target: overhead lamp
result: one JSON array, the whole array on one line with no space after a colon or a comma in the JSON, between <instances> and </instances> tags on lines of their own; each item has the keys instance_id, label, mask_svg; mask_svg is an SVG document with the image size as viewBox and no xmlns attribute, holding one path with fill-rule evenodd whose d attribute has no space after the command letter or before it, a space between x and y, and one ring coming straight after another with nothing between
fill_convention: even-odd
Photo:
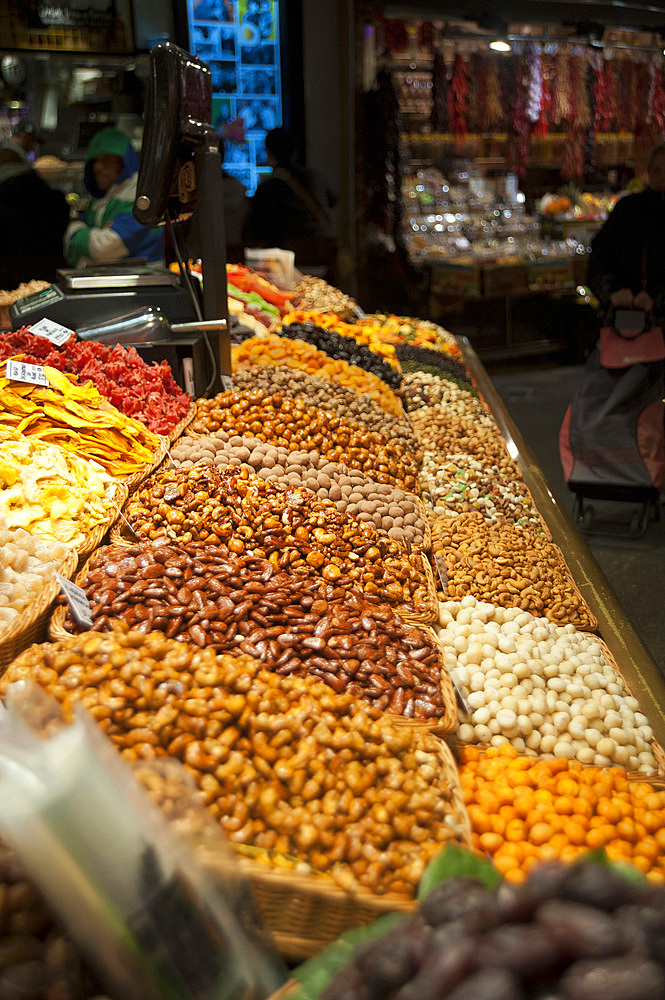
<instances>
[{"instance_id":1,"label":"overhead lamp","mask_svg":"<svg viewBox=\"0 0 665 1000\"><path fill-rule=\"evenodd\" d=\"M477 23L480 29L493 33L493 39L489 44L490 49L500 52L507 52L511 51L511 46L508 40L507 33L508 26L506 22L494 14L485 11L477 18Z\"/></svg>"}]
</instances>

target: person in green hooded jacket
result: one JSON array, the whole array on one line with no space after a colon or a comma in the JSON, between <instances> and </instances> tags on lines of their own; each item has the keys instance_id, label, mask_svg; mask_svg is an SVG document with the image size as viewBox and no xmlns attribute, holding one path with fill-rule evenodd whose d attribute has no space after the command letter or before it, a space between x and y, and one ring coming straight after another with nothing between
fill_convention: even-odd
<instances>
[{"instance_id":1,"label":"person in green hooded jacket","mask_svg":"<svg viewBox=\"0 0 665 1000\"><path fill-rule=\"evenodd\" d=\"M139 163L138 154L125 134L110 126L99 131L91 141L86 158L84 172L84 184L93 199L85 211L83 218L70 223L65 234L65 253L69 263L74 266L87 261L105 262L125 258L144 258L150 263L164 260L164 238L162 228L148 229L133 218L132 210L135 198Z\"/></svg>"}]
</instances>

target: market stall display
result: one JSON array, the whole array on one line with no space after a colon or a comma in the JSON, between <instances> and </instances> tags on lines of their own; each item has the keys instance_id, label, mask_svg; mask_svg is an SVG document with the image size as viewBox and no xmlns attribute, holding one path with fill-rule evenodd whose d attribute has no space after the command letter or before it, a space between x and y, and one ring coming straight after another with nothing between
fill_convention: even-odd
<instances>
[{"instance_id":1,"label":"market stall display","mask_svg":"<svg viewBox=\"0 0 665 1000\"><path fill-rule=\"evenodd\" d=\"M69 576L79 552L94 550L75 578L89 604L93 630L85 631L61 598L48 626L51 643L28 650L10 664L0 683L0 696L13 680L29 676L70 708L80 699L128 759L174 758L185 763L208 807L249 866L262 910L288 955L311 955L342 931L389 911L410 909L425 865L452 839L491 855L509 881L521 881L538 860L565 859L600 845L661 881L665 848L659 841L665 756L618 662L595 631L599 627L522 476L523 465L494 417L482 379L448 330L413 318L377 315L360 320L290 307L278 302L282 336L267 331L234 347L234 389L196 402L169 431L168 462L163 439L113 408L92 386L46 366L50 389L6 381L0 463L6 497L16 486L17 456L24 455L23 517L33 513L33 478L47 500L54 483L29 464L43 450L66 441L63 478L77 497L78 527ZM102 543L109 520L88 531L96 507L82 498L86 463L103 483L143 481L124 505L108 546ZM39 518L64 533L68 499L59 493ZM24 331L9 349L52 350ZM25 584L20 552L12 557L12 583ZM371 371L326 352L369 361ZM536 797L538 781L550 797Z\"/></svg>"},{"instance_id":2,"label":"market stall display","mask_svg":"<svg viewBox=\"0 0 665 1000\"><path fill-rule=\"evenodd\" d=\"M438 633L451 665L454 658L459 679L468 691L471 715L461 715L458 736L463 740L500 746L509 741L521 752L547 754L598 766L617 766L654 775L665 759L661 748L652 744L653 732L636 699L632 698L603 642L568 625L562 626L518 608L505 608L467 597L461 602L444 602L440 606Z\"/></svg>"},{"instance_id":3,"label":"market stall display","mask_svg":"<svg viewBox=\"0 0 665 1000\"><path fill-rule=\"evenodd\" d=\"M468 842L468 825L454 765L444 744L422 727L396 724L348 695L338 695L325 684L298 677L278 677L247 656L216 656L212 650L196 650L157 633L144 634L116 628L109 634L87 634L30 649L12 664L0 681L0 694L14 681L29 676L69 709L80 700L127 759L173 756L185 763L205 797L207 806L232 841L298 855L309 867L348 889L363 888L404 899L412 897L426 863L448 841ZM109 695L121 686L123 694Z\"/></svg>"},{"instance_id":4,"label":"market stall display","mask_svg":"<svg viewBox=\"0 0 665 1000\"><path fill-rule=\"evenodd\" d=\"M426 451L423 456L421 475L425 503L430 506L435 516L449 516L453 510L458 513L479 512L491 524L506 522L517 526L524 525L537 532L548 532L522 479L519 468L515 462L509 478L507 467L502 471L496 466L485 466L473 456L466 454L451 454L446 456L444 461L434 452Z\"/></svg>"},{"instance_id":5,"label":"market stall display","mask_svg":"<svg viewBox=\"0 0 665 1000\"><path fill-rule=\"evenodd\" d=\"M583 630L594 631L597 627L597 620L586 604L570 575L561 550L546 538L541 531L534 531L527 527L508 524L488 524L482 514L473 511L469 513L436 517L432 528L434 554L441 556L445 565L444 598L458 600L469 596L502 608L517 608L535 615L545 617L557 625L573 625Z\"/></svg>"},{"instance_id":6,"label":"market stall display","mask_svg":"<svg viewBox=\"0 0 665 1000\"><path fill-rule=\"evenodd\" d=\"M301 398L311 405L334 413L346 420L351 420L361 424L369 430L405 444L410 451L417 452L419 445L406 414L391 415L372 398L364 393L357 394L350 388L329 379L316 377L290 367L274 365L256 365L234 373L234 388L239 391L258 390L268 395L279 392L293 399Z\"/></svg>"},{"instance_id":7,"label":"market stall display","mask_svg":"<svg viewBox=\"0 0 665 1000\"><path fill-rule=\"evenodd\" d=\"M0 668L4 668L11 660L33 642L43 640L46 635L46 624L60 588L54 577L55 572L69 579L76 570L78 554L62 541L47 541L21 528L11 528L0 516Z\"/></svg>"},{"instance_id":8,"label":"market stall display","mask_svg":"<svg viewBox=\"0 0 665 1000\"><path fill-rule=\"evenodd\" d=\"M555 864L531 875L526 884L508 891L502 886L484 884L472 876L451 877L431 890L412 918L385 931L379 938L355 950L349 962L320 995L323 1000L341 1000L346 997L380 995L388 999L407 996L436 997L446 1000L474 1000L487 997L508 1000L526 995L561 996L575 1000L659 999L665 989L665 969L659 944L665 893L661 886L644 887L596 860L575 866Z\"/></svg>"},{"instance_id":9,"label":"market stall display","mask_svg":"<svg viewBox=\"0 0 665 1000\"><path fill-rule=\"evenodd\" d=\"M114 522L127 495L126 487L107 473L97 462L89 461L61 448L30 437L9 437L0 441L0 517L9 528L23 528L40 538L57 545L64 543L83 555L96 546L104 533Z\"/></svg>"},{"instance_id":10,"label":"market stall display","mask_svg":"<svg viewBox=\"0 0 665 1000\"><path fill-rule=\"evenodd\" d=\"M333 313L343 322L353 321L356 315L357 307L355 300L321 278L306 274L293 288L293 299L298 305L298 309Z\"/></svg>"},{"instance_id":11,"label":"market stall display","mask_svg":"<svg viewBox=\"0 0 665 1000\"><path fill-rule=\"evenodd\" d=\"M89 598L93 629L106 630L118 619L143 631L160 631L173 638L221 653L243 653L261 661L267 669L283 676L311 676L323 681L340 693L348 693L394 715L436 722L439 729L452 728L456 718L454 695L434 634L407 623L387 604L318 579L302 577L277 570L266 560L247 555L236 555L225 545L193 543L178 547L155 543L143 543L131 546L101 547L76 579ZM61 626L69 633L80 631L70 611L55 615L51 636L58 638Z\"/></svg>"},{"instance_id":12,"label":"market stall display","mask_svg":"<svg viewBox=\"0 0 665 1000\"><path fill-rule=\"evenodd\" d=\"M621 766L581 767L563 758L524 757L512 746L505 744L498 748L465 747L459 751L461 780L473 828L474 846L491 856L494 866L512 882L522 882L533 865L558 858L567 862L574 861L589 850L604 849L610 859L631 864L657 884L665 885L665 870L662 846L665 817L665 792L661 781L654 783L640 775L631 780Z\"/></svg>"},{"instance_id":13,"label":"market stall display","mask_svg":"<svg viewBox=\"0 0 665 1000\"><path fill-rule=\"evenodd\" d=\"M422 550L430 549L431 537L427 516L418 497L388 484L379 483L339 463L330 462L315 452L292 450L273 446L252 437L231 437L220 429L213 436L199 438L181 437L171 452L174 466L186 468L199 464L216 466L245 466L262 478L289 486L302 486L316 494L320 500L332 499L338 510L371 524L379 531L394 539Z\"/></svg>"},{"instance_id":14,"label":"market stall display","mask_svg":"<svg viewBox=\"0 0 665 1000\"><path fill-rule=\"evenodd\" d=\"M159 437L146 429L142 423L119 412L90 384L81 385L75 376L64 374L48 366L44 366L46 386L14 381L6 377L6 361L0 364L0 430L56 445L73 454L97 462L111 475L128 479L145 473L160 456L163 446Z\"/></svg>"},{"instance_id":15,"label":"market stall display","mask_svg":"<svg viewBox=\"0 0 665 1000\"><path fill-rule=\"evenodd\" d=\"M123 413L138 420L156 434L169 436L183 427L184 420L193 418L195 412L188 394L182 391L173 378L169 365L165 362L149 364L144 361L135 348L90 341L77 341L73 335L59 349L44 337L32 334L27 326L16 331L0 335L0 362L20 354L25 363L49 366L63 372L76 375L81 385L91 383L106 400Z\"/></svg>"},{"instance_id":16,"label":"market stall display","mask_svg":"<svg viewBox=\"0 0 665 1000\"><path fill-rule=\"evenodd\" d=\"M279 392L268 394L255 390L240 392L234 390L221 393L210 399L198 401L196 418L189 427L189 433L206 436L221 430L232 436L253 436L273 446L307 451L314 450L329 461L342 463L353 469L358 469L378 482L396 485L415 493L419 492L417 463L401 442L391 440L384 435L369 431L361 424L345 420L336 414L307 404L303 399L292 399Z\"/></svg>"},{"instance_id":17,"label":"market stall display","mask_svg":"<svg viewBox=\"0 0 665 1000\"><path fill-rule=\"evenodd\" d=\"M368 395L391 415L401 416L403 412L401 402L394 392L377 376L343 360L332 359L312 345L300 340L291 340L272 334L266 337L251 338L232 350L233 371L240 371L256 365L279 365L304 371L308 374L332 380L352 389L355 393Z\"/></svg>"},{"instance_id":18,"label":"market stall display","mask_svg":"<svg viewBox=\"0 0 665 1000\"><path fill-rule=\"evenodd\" d=\"M226 542L232 552L267 558L274 567L300 575L315 576L349 590L356 588L373 595L379 594L409 615L415 615L425 622L436 619L436 600L430 566L423 554L412 552L393 539L378 534L373 527L338 510L331 500L321 500L309 490L282 486L259 477L245 468L230 467L222 470L208 466L194 466L188 469L173 469L159 472L137 491L125 507L121 538L130 532L137 538L169 540L179 544L195 541Z\"/></svg>"}]
</instances>

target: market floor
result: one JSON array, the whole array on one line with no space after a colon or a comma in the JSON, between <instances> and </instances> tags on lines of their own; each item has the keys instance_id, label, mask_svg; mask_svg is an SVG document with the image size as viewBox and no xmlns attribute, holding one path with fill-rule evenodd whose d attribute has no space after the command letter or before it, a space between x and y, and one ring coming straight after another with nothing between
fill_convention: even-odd
<instances>
[{"instance_id":1,"label":"market floor","mask_svg":"<svg viewBox=\"0 0 665 1000\"><path fill-rule=\"evenodd\" d=\"M661 670L665 675L665 505L658 523L652 516L644 536L636 539L590 535L583 536L589 549L617 597L628 618ZM565 484L559 459L558 434L567 407L583 372L582 366L555 367L542 363L516 368L498 367L488 363L486 368L511 417L534 454L555 495L564 508L572 514L574 497ZM628 504L611 505L593 502L603 517L629 522L630 513Z\"/></svg>"}]
</instances>

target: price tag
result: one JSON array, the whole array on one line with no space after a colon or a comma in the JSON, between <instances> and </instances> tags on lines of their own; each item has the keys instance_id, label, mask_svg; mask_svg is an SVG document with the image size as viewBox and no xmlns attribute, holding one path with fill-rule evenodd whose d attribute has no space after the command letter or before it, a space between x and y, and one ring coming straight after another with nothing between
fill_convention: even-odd
<instances>
[{"instance_id":1,"label":"price tag","mask_svg":"<svg viewBox=\"0 0 665 1000\"><path fill-rule=\"evenodd\" d=\"M88 599L83 589L56 572L55 576L66 599L69 604L73 616L77 624L82 627L91 628L93 624L91 614L91 610Z\"/></svg>"},{"instance_id":2,"label":"price tag","mask_svg":"<svg viewBox=\"0 0 665 1000\"><path fill-rule=\"evenodd\" d=\"M454 667L446 665L449 674L454 687L458 701L460 705L466 714L471 715L472 710L467 699L466 692L464 686L461 682ZM447 581L448 583L446 564L441 555L435 554L434 559L443 592L446 596L448 592Z\"/></svg>"},{"instance_id":3,"label":"price tag","mask_svg":"<svg viewBox=\"0 0 665 1000\"><path fill-rule=\"evenodd\" d=\"M14 360L8 360L6 366L6 377L11 380L19 381L38 385L46 387L50 384L44 370L43 366L34 365Z\"/></svg>"},{"instance_id":4,"label":"price tag","mask_svg":"<svg viewBox=\"0 0 665 1000\"><path fill-rule=\"evenodd\" d=\"M224 391L232 391L234 387L233 382L231 376L227 375L222 375L221 380Z\"/></svg>"},{"instance_id":5,"label":"price tag","mask_svg":"<svg viewBox=\"0 0 665 1000\"><path fill-rule=\"evenodd\" d=\"M73 331L47 318L43 318L38 322L32 325L30 328L31 333L44 338L48 340L56 346L61 346L71 337L76 335Z\"/></svg>"}]
</instances>

